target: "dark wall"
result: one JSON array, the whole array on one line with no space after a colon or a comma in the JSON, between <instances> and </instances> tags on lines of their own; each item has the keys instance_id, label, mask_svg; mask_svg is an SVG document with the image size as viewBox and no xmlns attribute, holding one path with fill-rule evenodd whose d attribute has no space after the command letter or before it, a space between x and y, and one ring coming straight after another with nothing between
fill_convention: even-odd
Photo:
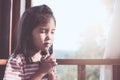
<instances>
[{"instance_id":1,"label":"dark wall","mask_svg":"<svg viewBox=\"0 0 120 80\"><path fill-rule=\"evenodd\" d=\"M7 59L9 55L9 33L10 31L9 32L10 28L10 8L11 4L10 6L11 1L9 0L0 0L0 59ZM4 80L2 79L4 75L5 65L0 65L0 80Z\"/></svg>"},{"instance_id":2,"label":"dark wall","mask_svg":"<svg viewBox=\"0 0 120 80\"><path fill-rule=\"evenodd\" d=\"M0 0L0 59L4 59L8 58L9 52L9 34L10 30L9 32L10 28L10 2L12 1L8 0Z\"/></svg>"}]
</instances>

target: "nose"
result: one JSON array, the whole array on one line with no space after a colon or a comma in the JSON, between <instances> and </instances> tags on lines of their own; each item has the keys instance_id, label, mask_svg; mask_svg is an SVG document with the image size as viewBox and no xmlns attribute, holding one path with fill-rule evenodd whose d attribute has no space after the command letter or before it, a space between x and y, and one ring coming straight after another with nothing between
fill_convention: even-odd
<instances>
[{"instance_id":1,"label":"nose","mask_svg":"<svg viewBox=\"0 0 120 80\"><path fill-rule=\"evenodd\" d=\"M52 39L52 35L49 31L46 35L46 40L51 40Z\"/></svg>"}]
</instances>

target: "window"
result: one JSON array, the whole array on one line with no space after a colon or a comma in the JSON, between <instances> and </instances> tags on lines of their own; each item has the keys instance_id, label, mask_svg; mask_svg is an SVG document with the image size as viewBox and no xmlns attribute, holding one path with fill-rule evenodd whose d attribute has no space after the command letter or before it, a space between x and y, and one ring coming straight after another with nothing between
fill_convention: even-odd
<instances>
[{"instance_id":1,"label":"window","mask_svg":"<svg viewBox=\"0 0 120 80\"><path fill-rule=\"evenodd\" d=\"M112 0L107 1L101 0L69 0L71 1L63 0L32 0L32 6L40 5L41 4L45 4L49 5L52 9L56 18L57 22L57 27L55 35L54 46L54 54L59 58L101 58L103 54L104 50L105 42L107 38L107 35L109 28L108 26L111 19L110 19L112 15L112 9L113 5Z\"/></svg>"},{"instance_id":2,"label":"window","mask_svg":"<svg viewBox=\"0 0 120 80\"><path fill-rule=\"evenodd\" d=\"M57 27L55 35L54 46L54 53L57 58L63 58L61 59L71 58L75 59L77 58L81 59L87 58L92 59L92 58L96 59L102 58L104 51L105 46L108 34L109 28L109 24L112 16L113 8L113 0L68 0L32 0L32 6L40 5L41 4L45 4L49 5L52 9L56 18L57 23ZM58 69L57 69L60 76L60 80L65 80L63 79L72 80L76 80L77 72L76 66L64 66L64 72L62 66L58 66ZM86 79L88 80L92 79L99 80L99 70L100 66L87 66L87 70ZM71 78L69 77L66 78L66 76L72 76Z\"/></svg>"}]
</instances>

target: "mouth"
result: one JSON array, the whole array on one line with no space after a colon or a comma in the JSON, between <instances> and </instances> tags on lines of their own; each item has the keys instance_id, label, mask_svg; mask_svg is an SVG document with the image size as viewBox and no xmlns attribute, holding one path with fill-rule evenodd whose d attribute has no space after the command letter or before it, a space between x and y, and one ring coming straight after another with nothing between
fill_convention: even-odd
<instances>
[{"instance_id":1,"label":"mouth","mask_svg":"<svg viewBox=\"0 0 120 80\"><path fill-rule=\"evenodd\" d=\"M51 43L44 43L44 44L46 47L50 47L51 45Z\"/></svg>"}]
</instances>

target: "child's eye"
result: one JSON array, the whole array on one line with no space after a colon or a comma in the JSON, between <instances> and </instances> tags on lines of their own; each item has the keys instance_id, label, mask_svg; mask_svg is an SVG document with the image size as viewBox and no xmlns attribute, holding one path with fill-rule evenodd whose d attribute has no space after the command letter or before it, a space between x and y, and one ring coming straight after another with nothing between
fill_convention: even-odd
<instances>
[{"instance_id":1,"label":"child's eye","mask_svg":"<svg viewBox=\"0 0 120 80\"><path fill-rule=\"evenodd\" d=\"M56 32L54 31L50 32L53 34Z\"/></svg>"},{"instance_id":2,"label":"child's eye","mask_svg":"<svg viewBox=\"0 0 120 80\"><path fill-rule=\"evenodd\" d=\"M45 30L40 30L40 33L45 33L47 31Z\"/></svg>"}]
</instances>

